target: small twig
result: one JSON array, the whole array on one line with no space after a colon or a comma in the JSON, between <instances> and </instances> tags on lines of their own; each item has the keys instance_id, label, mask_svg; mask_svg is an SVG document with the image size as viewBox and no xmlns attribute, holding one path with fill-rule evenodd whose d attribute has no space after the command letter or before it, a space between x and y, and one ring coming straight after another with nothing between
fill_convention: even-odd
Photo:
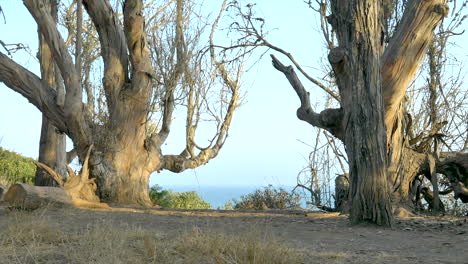
<instances>
[{"instance_id":1,"label":"small twig","mask_svg":"<svg viewBox=\"0 0 468 264\"><path fill-rule=\"evenodd\" d=\"M4 12L1 6L0 7L0 14L2 14L4 21L5 25L6 24L6 20Z\"/></svg>"}]
</instances>

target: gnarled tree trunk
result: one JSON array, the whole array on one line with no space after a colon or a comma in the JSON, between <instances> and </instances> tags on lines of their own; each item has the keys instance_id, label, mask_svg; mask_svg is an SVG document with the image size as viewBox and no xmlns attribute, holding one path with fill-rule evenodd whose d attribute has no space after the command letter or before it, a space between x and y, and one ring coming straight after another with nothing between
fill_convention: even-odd
<instances>
[{"instance_id":1,"label":"gnarled tree trunk","mask_svg":"<svg viewBox=\"0 0 468 264\"><path fill-rule=\"evenodd\" d=\"M385 18L382 1L359 0L349 1L331 0L331 14L326 17L336 33L339 46L331 49L328 59L332 65L340 95L340 109L326 109L319 113L315 113L310 106L309 95L305 90L291 67L285 67L273 56L273 66L285 74L301 100L301 106L297 112L298 117L314 126L324 129L343 141L349 159L350 177L350 213L352 222L370 221L382 225L391 225L392 221L391 203L400 204L411 204L411 185L417 176L426 173L435 184L435 173L448 162L431 155L416 152L409 148L408 138L404 131L406 125L403 98L410 83L421 64L428 46L432 39L433 30L449 12L445 0L410 0L406 2L403 17L387 45ZM459 191L463 196L464 189L459 185ZM326 4L320 6L325 8L322 15L326 13ZM275 49L284 53L281 49Z\"/></svg>"},{"instance_id":2,"label":"gnarled tree trunk","mask_svg":"<svg viewBox=\"0 0 468 264\"><path fill-rule=\"evenodd\" d=\"M83 103L83 89L80 79L80 30L77 30L76 55L73 59L48 8L49 0L25 0L24 4L38 25L42 40L46 43L57 66L60 78L65 89L64 103L57 102L61 90L55 90L51 75L49 81L40 78L0 52L0 80L10 88L21 94L37 107L57 129L71 138L80 161L84 161L89 146L95 146L90 158L90 177L96 180L98 193L104 201L126 204L151 205L148 194L149 175L153 172L165 169L175 172L204 165L217 155L225 142L234 111L238 107L241 69L231 75L225 61L219 62L214 51L213 36L221 15L217 19L210 35L209 59L214 67L205 69L200 64L202 60L196 54L207 53L188 49L197 49L198 36L185 40L193 32L186 32L188 17L188 4L183 0L175 1L175 19L164 20L155 29L164 30L164 44L171 53L161 63L159 71L153 69L152 59L166 55L162 47L152 56L146 34L146 26L144 16L144 3L140 0L126 0L122 6L123 16L119 16L107 0L82 0L83 6L95 27L99 40L103 69L102 88L105 99L99 107L105 109L97 119L88 113L92 105ZM219 78L228 92L221 92L223 113L216 117L218 130L208 147L202 148L195 144L195 130L200 120L200 107L196 102L208 104L196 96L196 91L210 88L199 86L219 84L214 82L197 81L207 74L208 78ZM182 82L187 82L185 88L187 109L186 148L178 155L162 155L161 148L169 134L177 94L175 88L180 87ZM151 114L156 109L161 111L162 122L156 131L149 130ZM163 23L168 23L173 29L160 29ZM161 102L156 106L153 101L157 97ZM80 15L78 10L77 24L80 28ZM227 1L224 2L222 11L226 9ZM44 67L53 65L44 61ZM158 14L151 19L159 19ZM203 76L192 76L197 73ZM51 74L52 69L46 71Z\"/></svg>"}]
</instances>

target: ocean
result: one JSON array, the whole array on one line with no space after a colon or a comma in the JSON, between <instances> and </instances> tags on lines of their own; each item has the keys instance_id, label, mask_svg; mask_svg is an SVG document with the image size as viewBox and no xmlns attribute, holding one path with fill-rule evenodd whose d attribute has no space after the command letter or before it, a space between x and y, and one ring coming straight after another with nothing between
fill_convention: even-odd
<instances>
[{"instance_id":1,"label":"ocean","mask_svg":"<svg viewBox=\"0 0 468 264\"><path fill-rule=\"evenodd\" d=\"M241 196L246 195L255 191L255 190L263 188L262 186L211 186L177 185L172 186L161 186L165 189L171 190L175 192L179 192L194 191L198 193L206 202L210 203L213 209L216 209L222 207L227 203L233 200L233 199L240 200ZM286 186L281 186L284 190L291 191L294 187ZM300 203L305 207L305 202Z\"/></svg>"}]
</instances>

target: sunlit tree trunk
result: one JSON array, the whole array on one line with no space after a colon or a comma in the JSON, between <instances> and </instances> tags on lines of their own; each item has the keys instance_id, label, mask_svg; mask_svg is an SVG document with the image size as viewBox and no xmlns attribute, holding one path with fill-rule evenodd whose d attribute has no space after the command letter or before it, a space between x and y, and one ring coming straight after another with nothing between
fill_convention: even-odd
<instances>
[{"instance_id":1,"label":"sunlit tree trunk","mask_svg":"<svg viewBox=\"0 0 468 264\"><path fill-rule=\"evenodd\" d=\"M65 134L58 131L45 115L42 115L42 122L39 146L39 150L38 161L43 163L54 169L62 175L65 175L66 171L66 149ZM39 29L39 60L41 68L41 73L42 79L48 83L50 87L56 90L61 89L57 80L60 76L55 66L55 62L49 46L42 35ZM43 169L39 168L36 170L35 185L42 186L56 186L56 183ZM57 21L58 4L56 0L49 0L44 2L55 22ZM63 96L57 96L57 104L63 104Z\"/></svg>"}]
</instances>

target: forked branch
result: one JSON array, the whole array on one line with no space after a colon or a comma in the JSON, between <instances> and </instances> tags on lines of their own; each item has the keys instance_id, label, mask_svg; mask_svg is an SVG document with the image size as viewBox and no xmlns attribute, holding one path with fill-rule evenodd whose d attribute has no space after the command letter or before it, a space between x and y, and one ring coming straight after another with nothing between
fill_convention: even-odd
<instances>
[{"instance_id":1,"label":"forked branch","mask_svg":"<svg viewBox=\"0 0 468 264\"><path fill-rule=\"evenodd\" d=\"M175 172L180 172L190 168L196 168L209 162L212 158L216 157L224 144L227 137L229 128L235 111L239 104L240 77L242 70L242 66L241 64L232 78L231 73L226 67L224 63L220 62L217 58L215 51L214 38L214 34L217 28L220 19L226 7L227 1L224 1L219 14L217 18L213 24L210 36L210 45L209 49L211 61L216 67L217 72L221 77L223 84L228 88L228 92L230 97L227 103L227 110L222 120L220 119L216 135L212 140L210 146L200 149L199 153L195 155L192 150L196 147L194 140L194 127L187 129L187 145L184 151L179 155L167 155L163 156L163 162L162 169L166 169ZM191 121L186 124L192 127ZM189 117L194 114L189 112ZM194 98L189 98L189 102ZM193 101L191 107L194 107ZM247 54L243 53L242 57Z\"/></svg>"}]
</instances>

